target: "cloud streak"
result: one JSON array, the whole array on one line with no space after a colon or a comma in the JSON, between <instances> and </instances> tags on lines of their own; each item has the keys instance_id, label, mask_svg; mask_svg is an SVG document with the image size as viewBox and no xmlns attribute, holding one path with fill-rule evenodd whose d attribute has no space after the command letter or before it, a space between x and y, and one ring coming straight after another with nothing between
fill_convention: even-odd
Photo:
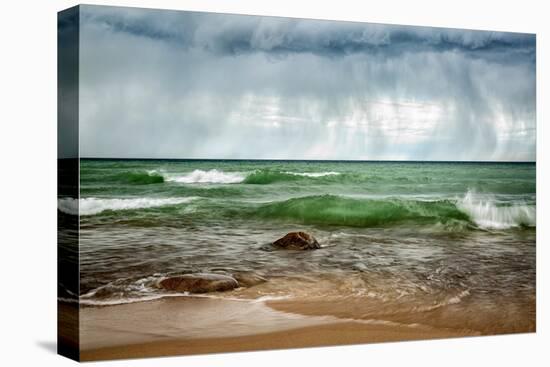
<instances>
[{"instance_id":1,"label":"cloud streak","mask_svg":"<svg viewBox=\"0 0 550 367\"><path fill-rule=\"evenodd\" d=\"M535 160L535 36L525 34L281 18L87 6L81 10L81 50L80 83L81 152L83 156L112 157L326 159L493 160Z\"/></svg>"}]
</instances>

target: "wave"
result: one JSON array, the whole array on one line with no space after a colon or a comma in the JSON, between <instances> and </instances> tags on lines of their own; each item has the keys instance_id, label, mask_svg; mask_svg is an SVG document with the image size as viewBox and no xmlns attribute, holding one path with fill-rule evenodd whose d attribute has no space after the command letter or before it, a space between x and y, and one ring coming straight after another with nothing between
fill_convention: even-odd
<instances>
[{"instance_id":1,"label":"wave","mask_svg":"<svg viewBox=\"0 0 550 367\"><path fill-rule=\"evenodd\" d=\"M488 229L506 229L523 226L528 227L536 227L536 209L535 205L519 204L504 206L497 206L495 199L486 197L476 194L472 191L468 191L464 197L457 202L457 207L461 210L468 214L472 221L474 221L478 227Z\"/></svg>"},{"instance_id":2,"label":"wave","mask_svg":"<svg viewBox=\"0 0 550 367\"><path fill-rule=\"evenodd\" d=\"M284 172L268 170L257 170L246 177L243 183L248 184L258 185L269 184L279 182L298 181L301 177L297 175Z\"/></svg>"},{"instance_id":3,"label":"wave","mask_svg":"<svg viewBox=\"0 0 550 367\"><path fill-rule=\"evenodd\" d=\"M254 215L266 218L277 218L295 220L308 224L341 225L345 226L364 227L382 226L407 221L430 223L446 222L451 220L468 221L468 216L457 208L452 202L447 200L435 201L406 200L402 199L360 199L331 195L320 195L295 198L279 202L264 204L255 211Z\"/></svg>"},{"instance_id":4,"label":"wave","mask_svg":"<svg viewBox=\"0 0 550 367\"><path fill-rule=\"evenodd\" d=\"M284 173L292 175L307 177L311 177L315 178L319 177L332 176L341 175L339 174L341 173L332 171L326 172L293 172L285 171Z\"/></svg>"},{"instance_id":5,"label":"wave","mask_svg":"<svg viewBox=\"0 0 550 367\"><path fill-rule=\"evenodd\" d=\"M356 197L332 195L316 195L293 198L281 201L259 203L237 200L209 200L200 203L193 209L206 216L241 217L251 219L279 219L303 224L360 227L384 227L403 224L412 224L416 226L436 226L446 230L459 231L470 229L498 230L522 227L536 227L536 205L522 202L502 202L487 194L477 194L469 191L462 197L456 198L438 199L423 197ZM189 195L185 197L150 198L83 198L79 200L71 198L58 198L58 207L60 211L69 214L86 216L99 214L108 211L134 210L175 205L187 203L199 197Z\"/></svg>"},{"instance_id":6,"label":"wave","mask_svg":"<svg viewBox=\"0 0 550 367\"><path fill-rule=\"evenodd\" d=\"M206 170L197 169L182 176L165 175L164 179L170 182L174 182L190 184L199 183L226 184L235 184L239 183L250 184L267 184L286 181L297 181L306 178L320 178L330 176L336 176L341 174L338 172L295 172L261 169L246 173L238 172L226 172L216 169Z\"/></svg>"},{"instance_id":7,"label":"wave","mask_svg":"<svg viewBox=\"0 0 550 367\"><path fill-rule=\"evenodd\" d=\"M157 207L180 204L189 202L195 199L194 197L185 197L183 198L114 198L110 199L94 198L81 198L80 200L73 198L64 198L58 199L58 209L66 214L75 215L95 215L107 211L129 210L142 209Z\"/></svg>"},{"instance_id":8,"label":"wave","mask_svg":"<svg viewBox=\"0 0 550 367\"><path fill-rule=\"evenodd\" d=\"M149 184L164 183L164 177L160 174L155 171L149 171L147 172L127 172L117 175L117 178L121 179L121 180L130 184L140 185Z\"/></svg>"},{"instance_id":9,"label":"wave","mask_svg":"<svg viewBox=\"0 0 550 367\"><path fill-rule=\"evenodd\" d=\"M395 198L376 199L372 198L355 198L332 195L308 196L264 204L252 211L249 215L256 217L296 221L304 224L361 227L381 227L399 224L410 223L417 225L444 225L450 229L464 229L468 228L489 229L506 229L516 227L532 227L536 226L534 206L522 205L498 206L489 199L478 198L474 200L469 192L461 199L428 200Z\"/></svg>"},{"instance_id":10,"label":"wave","mask_svg":"<svg viewBox=\"0 0 550 367\"><path fill-rule=\"evenodd\" d=\"M104 173L99 174L95 172L86 172L86 170L81 170L81 177L86 183L101 184L111 183L116 184L139 185L157 184L165 182L164 176L155 170L143 171L138 170L117 172L116 173L102 174Z\"/></svg>"},{"instance_id":11,"label":"wave","mask_svg":"<svg viewBox=\"0 0 550 367\"><path fill-rule=\"evenodd\" d=\"M178 176L166 177L167 181L190 184L195 183L206 183L229 184L239 183L245 180L246 176L240 173L236 172L224 172L216 169L212 169L207 171L197 169L187 174L182 176Z\"/></svg>"},{"instance_id":12,"label":"wave","mask_svg":"<svg viewBox=\"0 0 550 367\"><path fill-rule=\"evenodd\" d=\"M249 184L269 184L279 182L284 182L297 181L305 179L317 179L332 176L337 176L341 173L332 171L328 172L295 172L260 169L248 174L242 183Z\"/></svg>"}]
</instances>

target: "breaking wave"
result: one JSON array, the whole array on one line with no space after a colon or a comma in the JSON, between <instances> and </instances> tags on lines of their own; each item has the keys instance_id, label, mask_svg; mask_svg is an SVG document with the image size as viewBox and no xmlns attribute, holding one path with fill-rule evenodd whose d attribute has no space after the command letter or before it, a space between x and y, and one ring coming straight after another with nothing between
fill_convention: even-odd
<instances>
[{"instance_id":1,"label":"breaking wave","mask_svg":"<svg viewBox=\"0 0 550 367\"><path fill-rule=\"evenodd\" d=\"M95 215L106 211L129 210L141 209L157 207L180 204L189 202L196 198L192 197L185 197L183 198L115 198L111 199L93 198L83 198L79 200L72 198L66 198L58 199L58 209L66 214L77 215Z\"/></svg>"},{"instance_id":2,"label":"breaking wave","mask_svg":"<svg viewBox=\"0 0 550 367\"><path fill-rule=\"evenodd\" d=\"M254 215L266 218L276 218L294 220L307 224L338 225L360 227L368 227L383 226L408 221L426 224L433 223L445 223L451 220L469 221L467 214L461 211L449 200L429 201L394 199L361 199L331 195L320 195L303 197L265 204L257 209Z\"/></svg>"},{"instance_id":3,"label":"breaking wave","mask_svg":"<svg viewBox=\"0 0 550 367\"><path fill-rule=\"evenodd\" d=\"M536 227L536 209L535 205L522 204L506 205L497 205L496 200L478 195L472 191L468 191L466 195L457 202L457 207L468 215L473 222L480 228L493 229L505 229L522 226L527 227Z\"/></svg>"},{"instance_id":4,"label":"breaking wave","mask_svg":"<svg viewBox=\"0 0 550 367\"><path fill-rule=\"evenodd\" d=\"M314 178L328 176L332 176L341 175L339 174L341 173L332 171L326 172L303 172L305 173L297 172L293 172L285 171L284 173L292 175L307 177L312 177Z\"/></svg>"},{"instance_id":5,"label":"breaking wave","mask_svg":"<svg viewBox=\"0 0 550 367\"><path fill-rule=\"evenodd\" d=\"M474 198L471 193L467 193L463 198L456 200L447 199L441 200L426 200L395 198L373 199L355 198L331 195L308 196L264 204L254 210L250 215L266 218L297 221L306 224L350 226L355 227L380 227L405 223L412 223L420 225L442 224L460 228L505 229L516 227L536 227L535 212L535 205L523 205L497 206L491 199Z\"/></svg>"},{"instance_id":6,"label":"breaking wave","mask_svg":"<svg viewBox=\"0 0 550 367\"><path fill-rule=\"evenodd\" d=\"M167 175L163 178L167 181L189 184L199 183L222 184L235 184L239 183L250 184L268 184L278 182L282 182L297 181L303 179L312 179L341 175L337 172L295 172L261 169L246 173L238 172L226 172L216 169L206 170L197 169L189 173L179 176L171 175Z\"/></svg>"},{"instance_id":7,"label":"breaking wave","mask_svg":"<svg viewBox=\"0 0 550 367\"><path fill-rule=\"evenodd\" d=\"M181 176L174 176L166 178L167 181L190 184L195 183L206 183L229 184L240 183L247 177L241 173L233 172L224 172L216 169L212 169L207 171L197 169L189 173Z\"/></svg>"},{"instance_id":8,"label":"breaking wave","mask_svg":"<svg viewBox=\"0 0 550 367\"><path fill-rule=\"evenodd\" d=\"M442 225L449 230L481 229L488 230L499 230L526 227L536 227L536 204L500 201L489 195L475 193L468 191L463 197L453 198L369 197L363 198L334 195L314 195L258 204L253 202L214 199L194 203L194 209L207 216L216 215L224 215L232 217L276 219L305 224L359 227L384 227L403 224L411 224L415 226L432 225ZM198 198L197 196L154 198L147 197L135 198L83 198L79 200L71 198L58 198L58 207L61 212L74 215L94 215L109 211L135 210L176 205L186 203Z\"/></svg>"}]
</instances>

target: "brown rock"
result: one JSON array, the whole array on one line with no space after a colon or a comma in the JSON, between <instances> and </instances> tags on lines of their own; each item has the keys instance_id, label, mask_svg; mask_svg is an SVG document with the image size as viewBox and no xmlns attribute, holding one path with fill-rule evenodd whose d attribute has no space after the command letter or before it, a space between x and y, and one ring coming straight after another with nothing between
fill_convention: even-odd
<instances>
[{"instance_id":1,"label":"brown rock","mask_svg":"<svg viewBox=\"0 0 550 367\"><path fill-rule=\"evenodd\" d=\"M227 291L239 287L237 280L232 277L224 275L214 274L196 273L198 274L188 274L166 278L159 282L159 286L167 290L180 292L201 293Z\"/></svg>"},{"instance_id":2,"label":"brown rock","mask_svg":"<svg viewBox=\"0 0 550 367\"><path fill-rule=\"evenodd\" d=\"M263 277L259 275L252 272L238 272L240 273L236 273L232 274L233 278L235 278L241 287L250 287L266 282L267 280Z\"/></svg>"},{"instance_id":3,"label":"brown rock","mask_svg":"<svg viewBox=\"0 0 550 367\"><path fill-rule=\"evenodd\" d=\"M272 243L274 246L279 248L295 250L309 250L322 248L317 241L313 236L307 233L303 232L292 232L279 239Z\"/></svg>"}]
</instances>

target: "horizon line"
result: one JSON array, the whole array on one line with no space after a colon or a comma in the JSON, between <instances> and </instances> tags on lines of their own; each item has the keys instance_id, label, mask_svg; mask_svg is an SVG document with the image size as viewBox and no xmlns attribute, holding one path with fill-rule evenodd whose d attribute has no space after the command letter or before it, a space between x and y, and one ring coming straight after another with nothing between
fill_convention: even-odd
<instances>
[{"instance_id":1,"label":"horizon line","mask_svg":"<svg viewBox=\"0 0 550 367\"><path fill-rule=\"evenodd\" d=\"M526 161L489 160L393 160L371 159L291 159L254 158L130 158L108 157L77 157L81 160L122 160L145 161L290 161L313 162L376 162L399 163L536 163L536 160ZM76 159L74 158L57 158L60 159Z\"/></svg>"}]
</instances>

